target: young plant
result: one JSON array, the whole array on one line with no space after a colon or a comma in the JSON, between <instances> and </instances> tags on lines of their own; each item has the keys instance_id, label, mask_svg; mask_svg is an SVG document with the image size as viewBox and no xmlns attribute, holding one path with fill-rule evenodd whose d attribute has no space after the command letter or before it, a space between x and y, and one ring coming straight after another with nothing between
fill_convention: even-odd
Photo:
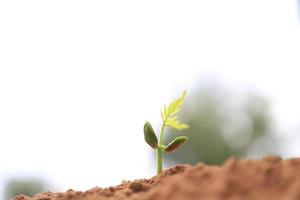
<instances>
[{"instance_id":1,"label":"young plant","mask_svg":"<svg viewBox=\"0 0 300 200\"><path fill-rule=\"evenodd\" d=\"M146 122L144 126L144 136L146 143L152 147L154 149L156 149L157 167L157 174L160 174L162 170L162 154L165 153L169 153L173 152L177 149L187 140L187 136L180 136L174 139L171 143L166 146L163 143L163 134L165 127L168 127L173 128L179 130L187 129L188 125L180 122L178 119L178 113L184 101L184 99L186 95L186 91L184 91L180 97L171 102L168 106L164 105L164 107L161 111L161 115L162 123L160 130L159 137L158 139L150 123Z\"/></svg>"}]
</instances>

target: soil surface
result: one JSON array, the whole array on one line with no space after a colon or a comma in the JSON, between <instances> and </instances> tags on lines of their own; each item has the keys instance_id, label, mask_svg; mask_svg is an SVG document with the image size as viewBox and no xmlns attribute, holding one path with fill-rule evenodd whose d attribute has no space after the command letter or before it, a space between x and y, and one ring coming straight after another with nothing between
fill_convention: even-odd
<instances>
[{"instance_id":1,"label":"soil surface","mask_svg":"<svg viewBox=\"0 0 300 200\"><path fill-rule=\"evenodd\" d=\"M199 200L219 200L224 199L237 200L241 199L246 200L300 200L300 158L295 158L283 160L279 157L269 156L259 160L240 160L232 158L228 160L221 166L211 166L200 163L194 166L188 165L180 165L164 170L159 176L155 176L150 179L142 179L131 181L124 181L119 185L107 188L96 187L84 192L71 190L59 193L53 193L49 192L37 194L33 197L29 197L22 195L16 196L14 200Z\"/></svg>"}]
</instances>

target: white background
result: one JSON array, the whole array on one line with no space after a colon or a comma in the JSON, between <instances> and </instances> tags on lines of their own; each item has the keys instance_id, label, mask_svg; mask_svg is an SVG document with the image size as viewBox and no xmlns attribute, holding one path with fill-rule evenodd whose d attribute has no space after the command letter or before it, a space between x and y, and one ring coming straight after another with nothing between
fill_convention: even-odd
<instances>
[{"instance_id":1,"label":"white background","mask_svg":"<svg viewBox=\"0 0 300 200\"><path fill-rule=\"evenodd\" d=\"M96 186L108 186L120 183L124 179L133 179L153 176L155 172L155 167L150 158L150 149L144 144L142 129L145 120L150 120L158 129L159 123L159 110L163 104L180 95L181 90L194 88L203 80L218 81L230 88L253 89L263 94L271 100L274 118L281 133L293 136L300 128L299 90L300 80L300 31L297 0L211 1L54 1L0 1L0 194L4 183L12 176L43 176L59 190L73 189L84 190ZM287 143L284 156L297 156L300 152L297 142Z\"/></svg>"}]
</instances>

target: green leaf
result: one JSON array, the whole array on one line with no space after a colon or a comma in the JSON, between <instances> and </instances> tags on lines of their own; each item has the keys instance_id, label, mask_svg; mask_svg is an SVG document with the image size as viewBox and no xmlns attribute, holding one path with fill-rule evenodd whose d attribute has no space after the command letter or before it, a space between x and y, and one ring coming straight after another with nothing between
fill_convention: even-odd
<instances>
[{"instance_id":1,"label":"green leaf","mask_svg":"<svg viewBox=\"0 0 300 200\"><path fill-rule=\"evenodd\" d=\"M178 119L178 115L177 115L180 110L181 106L183 105L184 99L186 95L186 91L184 91L181 96L177 99L173 101L168 105L170 106L164 106L164 108L165 109L161 110L161 116L162 120L165 125L178 130L187 129L189 126L187 124L181 123Z\"/></svg>"},{"instance_id":2,"label":"green leaf","mask_svg":"<svg viewBox=\"0 0 300 200\"><path fill-rule=\"evenodd\" d=\"M185 136L180 136L176 138L164 149L165 154L166 153L170 153L174 151L180 147L188 138Z\"/></svg>"},{"instance_id":3,"label":"green leaf","mask_svg":"<svg viewBox=\"0 0 300 200\"><path fill-rule=\"evenodd\" d=\"M148 122L147 121L144 125L144 136L146 143L152 147L154 149L156 149L158 145L158 141L155 133L150 123Z\"/></svg>"},{"instance_id":4,"label":"green leaf","mask_svg":"<svg viewBox=\"0 0 300 200\"><path fill-rule=\"evenodd\" d=\"M167 125L175 129L180 130L189 128L189 126L187 124L181 123L177 120L168 120L164 123Z\"/></svg>"}]
</instances>

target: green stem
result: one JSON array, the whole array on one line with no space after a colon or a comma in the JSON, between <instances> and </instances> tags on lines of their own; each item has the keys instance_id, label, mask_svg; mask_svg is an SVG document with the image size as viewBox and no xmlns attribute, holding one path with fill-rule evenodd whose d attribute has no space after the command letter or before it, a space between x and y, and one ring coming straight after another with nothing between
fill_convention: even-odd
<instances>
[{"instance_id":1,"label":"green stem","mask_svg":"<svg viewBox=\"0 0 300 200\"><path fill-rule=\"evenodd\" d=\"M162 149L163 148L159 147L157 149L157 175L159 175L161 173L162 169Z\"/></svg>"},{"instance_id":2,"label":"green stem","mask_svg":"<svg viewBox=\"0 0 300 200\"><path fill-rule=\"evenodd\" d=\"M157 151L157 174L160 174L162 170L162 163L163 157L162 159L163 147L163 132L165 125L165 123L163 123L161 129L160 128L159 141Z\"/></svg>"}]
</instances>

